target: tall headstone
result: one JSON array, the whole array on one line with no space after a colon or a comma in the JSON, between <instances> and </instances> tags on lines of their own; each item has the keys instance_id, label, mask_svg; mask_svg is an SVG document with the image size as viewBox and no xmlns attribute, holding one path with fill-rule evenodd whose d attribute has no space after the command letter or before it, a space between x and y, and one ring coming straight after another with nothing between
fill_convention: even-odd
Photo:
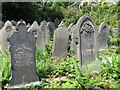
<instances>
[{"instance_id":1,"label":"tall headstone","mask_svg":"<svg viewBox=\"0 0 120 90\"><path fill-rule=\"evenodd\" d=\"M9 48L11 55L11 77L10 84L9 88L14 88L18 86L19 87L23 87L21 86L31 83L32 81L34 85L34 82L38 82L39 80L39 78L36 73L36 68L35 51L36 47L35 44L36 40L34 36L33 37L32 33L28 33L27 31L27 27L22 23L24 22L20 22L18 25L18 32L15 32L8 40L10 43L10 48Z\"/></svg>"},{"instance_id":2,"label":"tall headstone","mask_svg":"<svg viewBox=\"0 0 120 90\"><path fill-rule=\"evenodd\" d=\"M35 21L34 21L30 28L29 27L28 32L32 32L32 33L37 40L36 39L36 44L40 49L43 53L45 49L45 47L44 34L43 33L41 29L40 31L40 28L37 22Z\"/></svg>"},{"instance_id":3,"label":"tall headstone","mask_svg":"<svg viewBox=\"0 0 120 90\"><path fill-rule=\"evenodd\" d=\"M9 42L8 44L7 38L8 38L16 31L14 26L11 25L13 24L9 21L6 21L4 26L1 30L1 43L2 47L6 49L7 50L8 50Z\"/></svg>"},{"instance_id":4,"label":"tall headstone","mask_svg":"<svg viewBox=\"0 0 120 90\"><path fill-rule=\"evenodd\" d=\"M97 48L97 38L96 38L97 36L96 25L92 18L88 15L86 15L82 16L78 21L77 24L76 29L78 33L78 47L77 51L78 59L83 67L83 65L86 65L90 63L96 59L97 57L97 51L98 53Z\"/></svg>"},{"instance_id":5,"label":"tall headstone","mask_svg":"<svg viewBox=\"0 0 120 90\"><path fill-rule=\"evenodd\" d=\"M67 56L68 45L69 33L66 27L59 27L56 31L55 29L54 35L53 48L53 56L56 57L61 58Z\"/></svg>"},{"instance_id":6,"label":"tall headstone","mask_svg":"<svg viewBox=\"0 0 120 90\"><path fill-rule=\"evenodd\" d=\"M98 44L99 45L98 48L100 50L106 50L108 46L108 40L109 28L107 23L105 22L101 23L101 25L99 27L99 31Z\"/></svg>"},{"instance_id":7,"label":"tall headstone","mask_svg":"<svg viewBox=\"0 0 120 90\"><path fill-rule=\"evenodd\" d=\"M45 21L43 21L40 26L40 30L41 29L43 33L44 39L45 44L49 43L50 39L50 31L48 27L47 26L47 22Z\"/></svg>"}]
</instances>

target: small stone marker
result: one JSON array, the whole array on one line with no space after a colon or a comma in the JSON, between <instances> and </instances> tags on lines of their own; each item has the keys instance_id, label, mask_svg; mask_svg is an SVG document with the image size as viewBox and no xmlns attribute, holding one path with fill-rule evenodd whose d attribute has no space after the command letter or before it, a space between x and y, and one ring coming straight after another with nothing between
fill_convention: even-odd
<instances>
[{"instance_id":1,"label":"small stone marker","mask_svg":"<svg viewBox=\"0 0 120 90\"><path fill-rule=\"evenodd\" d=\"M108 46L108 37L109 31L108 24L105 22L101 23L101 25L99 27L99 36L98 41L99 45L98 43L99 46L99 48L98 46L99 50L106 50Z\"/></svg>"},{"instance_id":2,"label":"small stone marker","mask_svg":"<svg viewBox=\"0 0 120 90\"><path fill-rule=\"evenodd\" d=\"M65 56L67 56L68 45L69 33L66 27L59 27L56 31L55 29L54 35L53 48L53 56L56 57L61 58Z\"/></svg>"},{"instance_id":3,"label":"small stone marker","mask_svg":"<svg viewBox=\"0 0 120 90\"><path fill-rule=\"evenodd\" d=\"M78 38L79 43L78 41L78 46L77 53L79 62L80 60L81 66L86 65L90 63L96 59L97 57L97 51L98 53L97 48L97 42L96 33L97 33L96 29L96 25L93 20L89 15L85 15L83 16L78 20L77 24L76 29L79 35Z\"/></svg>"},{"instance_id":4,"label":"small stone marker","mask_svg":"<svg viewBox=\"0 0 120 90\"><path fill-rule=\"evenodd\" d=\"M44 35L42 31L41 29L40 31L40 28L37 22L35 21L34 21L30 28L29 27L28 32L32 32L32 33L37 40L36 39L36 44L40 49L43 53L45 49Z\"/></svg>"},{"instance_id":5,"label":"small stone marker","mask_svg":"<svg viewBox=\"0 0 120 90\"><path fill-rule=\"evenodd\" d=\"M47 25L47 26L49 29L51 33L51 34L55 34L54 33L55 28L53 23L52 22L48 22Z\"/></svg>"},{"instance_id":6,"label":"small stone marker","mask_svg":"<svg viewBox=\"0 0 120 90\"><path fill-rule=\"evenodd\" d=\"M35 46L36 39L35 38L32 34L32 33L27 32L27 27L23 24L24 23L20 21L20 23L18 25L18 32L15 32L8 40L10 43L10 49L9 49L11 53L11 70L12 74L10 82L10 86L7 88L14 88L18 86L19 88L25 85L26 84L33 82L33 86L34 84L34 82L38 82L39 80L39 79L36 73L36 68L35 51L36 47Z\"/></svg>"},{"instance_id":7,"label":"small stone marker","mask_svg":"<svg viewBox=\"0 0 120 90\"><path fill-rule=\"evenodd\" d=\"M7 38L8 38L16 31L14 26L11 25L13 24L9 21L6 21L4 26L1 30L1 43L2 47L6 49L7 50L8 50L9 42L8 44Z\"/></svg>"}]
</instances>

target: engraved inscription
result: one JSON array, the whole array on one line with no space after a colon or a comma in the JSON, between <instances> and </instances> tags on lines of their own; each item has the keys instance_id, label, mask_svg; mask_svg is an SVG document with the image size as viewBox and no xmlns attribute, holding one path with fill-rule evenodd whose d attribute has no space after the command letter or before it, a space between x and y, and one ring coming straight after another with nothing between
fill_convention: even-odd
<instances>
[{"instance_id":1,"label":"engraved inscription","mask_svg":"<svg viewBox=\"0 0 120 90\"><path fill-rule=\"evenodd\" d=\"M33 63L33 55L31 47L30 49L28 45L24 44L20 44L13 47L17 47L17 50L16 48L14 56L15 62L16 67L17 66L21 66L30 65Z\"/></svg>"}]
</instances>

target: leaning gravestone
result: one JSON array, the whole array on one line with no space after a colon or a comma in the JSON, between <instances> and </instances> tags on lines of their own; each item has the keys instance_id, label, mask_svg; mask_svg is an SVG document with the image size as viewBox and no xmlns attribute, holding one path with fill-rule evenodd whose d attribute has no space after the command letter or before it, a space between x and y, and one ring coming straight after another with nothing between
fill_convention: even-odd
<instances>
[{"instance_id":1,"label":"leaning gravestone","mask_svg":"<svg viewBox=\"0 0 120 90\"><path fill-rule=\"evenodd\" d=\"M99 34L98 41L99 45L98 43L99 47L98 45L99 50L106 50L108 46L108 38L109 30L108 32L109 27L108 29L108 24L105 22L101 23L101 25L99 27Z\"/></svg>"},{"instance_id":2,"label":"leaning gravestone","mask_svg":"<svg viewBox=\"0 0 120 90\"><path fill-rule=\"evenodd\" d=\"M44 38L42 30L40 30L40 28L37 22L35 21L34 21L30 28L29 27L28 32L32 32L32 33L37 40L36 39L36 44L40 49L43 53L45 49L45 45Z\"/></svg>"},{"instance_id":3,"label":"leaning gravestone","mask_svg":"<svg viewBox=\"0 0 120 90\"><path fill-rule=\"evenodd\" d=\"M7 50L8 50L9 42L8 44L7 38L8 38L16 31L14 26L11 25L13 24L9 21L6 21L4 26L1 30L1 43L2 47L6 49Z\"/></svg>"},{"instance_id":4,"label":"leaning gravestone","mask_svg":"<svg viewBox=\"0 0 120 90\"><path fill-rule=\"evenodd\" d=\"M9 49L11 53L11 72L12 74L10 82L10 86L7 88L18 88L23 87L32 82L33 86L34 84L38 84L39 78L36 73L36 68L35 51L36 47L35 46L36 39L35 38L32 34L32 33L27 32L27 28L21 21L18 25L18 32L15 32L8 40L10 43L10 47Z\"/></svg>"},{"instance_id":5,"label":"leaning gravestone","mask_svg":"<svg viewBox=\"0 0 120 90\"><path fill-rule=\"evenodd\" d=\"M67 56L67 52L68 48L67 49L68 45L69 33L70 32L68 32L66 27L59 27L56 31L55 29L54 35L53 48L53 55L54 57L63 58L61 57Z\"/></svg>"},{"instance_id":6,"label":"leaning gravestone","mask_svg":"<svg viewBox=\"0 0 120 90\"><path fill-rule=\"evenodd\" d=\"M96 25L93 20L89 15L85 15L83 16L78 20L77 24L76 29L78 32L78 47L77 51L78 59L83 67L83 65L86 65L90 63L96 59L97 57L97 51L98 53L97 48L97 41L96 43L97 39L97 35L96 37L97 32L96 29Z\"/></svg>"}]
</instances>

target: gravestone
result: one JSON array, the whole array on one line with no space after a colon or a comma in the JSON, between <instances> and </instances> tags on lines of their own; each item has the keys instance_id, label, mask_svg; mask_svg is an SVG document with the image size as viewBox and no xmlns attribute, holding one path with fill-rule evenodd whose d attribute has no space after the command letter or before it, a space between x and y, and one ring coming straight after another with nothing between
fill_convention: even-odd
<instances>
[{"instance_id":1,"label":"gravestone","mask_svg":"<svg viewBox=\"0 0 120 90\"><path fill-rule=\"evenodd\" d=\"M8 44L7 38L8 38L16 31L14 26L11 25L13 24L9 21L6 21L4 26L1 30L1 43L2 47L6 49L7 50L8 50L9 42Z\"/></svg>"},{"instance_id":2,"label":"gravestone","mask_svg":"<svg viewBox=\"0 0 120 90\"><path fill-rule=\"evenodd\" d=\"M54 32L55 28L53 23L52 22L48 22L47 25L48 29L49 28L51 35L55 33Z\"/></svg>"},{"instance_id":3,"label":"gravestone","mask_svg":"<svg viewBox=\"0 0 120 90\"><path fill-rule=\"evenodd\" d=\"M40 30L40 28L37 22L35 21L34 21L30 28L29 27L28 32L32 32L32 33L37 40L36 41L36 45L40 48L41 52L44 52L45 48L45 45L44 38L42 30Z\"/></svg>"},{"instance_id":4,"label":"gravestone","mask_svg":"<svg viewBox=\"0 0 120 90\"><path fill-rule=\"evenodd\" d=\"M53 48L53 56L56 57L61 58L65 56L67 56L68 45L69 33L66 27L59 27L58 29L54 31L54 35Z\"/></svg>"},{"instance_id":5,"label":"gravestone","mask_svg":"<svg viewBox=\"0 0 120 90\"><path fill-rule=\"evenodd\" d=\"M54 21L55 28L56 26L57 28L60 23L59 19L57 17Z\"/></svg>"},{"instance_id":6,"label":"gravestone","mask_svg":"<svg viewBox=\"0 0 120 90\"><path fill-rule=\"evenodd\" d=\"M108 34L109 34L108 30L109 32L108 28L109 30L108 25L106 22L104 22L100 24L99 29L99 34L98 41L99 45L98 43L99 47L98 45L99 50L106 50L108 46Z\"/></svg>"},{"instance_id":7,"label":"gravestone","mask_svg":"<svg viewBox=\"0 0 120 90\"><path fill-rule=\"evenodd\" d=\"M45 45L49 43L50 39L50 31L48 27L47 26L47 22L45 21L43 21L40 26L40 30L42 30L44 39Z\"/></svg>"},{"instance_id":8,"label":"gravestone","mask_svg":"<svg viewBox=\"0 0 120 90\"><path fill-rule=\"evenodd\" d=\"M16 32L9 38L8 39L9 43L10 41L10 48L9 48L11 55L11 75L10 86L7 88L11 88L20 87L18 88L25 86L25 85L31 83L31 81L34 86L34 82L36 84L39 80L39 79L36 73L36 68L35 51L36 47L35 46L36 39L35 38L32 34L32 33L27 32L27 28L24 23L20 21L18 25L18 32Z\"/></svg>"},{"instance_id":9,"label":"gravestone","mask_svg":"<svg viewBox=\"0 0 120 90\"><path fill-rule=\"evenodd\" d=\"M81 17L77 22L76 31L77 29L78 37L78 45L77 52L78 60L80 61L81 65L82 66L86 65L90 63L96 59L97 57L97 51L98 53L97 48L97 38L96 38L97 36L96 25L93 20L89 15L85 15Z\"/></svg>"}]
</instances>

